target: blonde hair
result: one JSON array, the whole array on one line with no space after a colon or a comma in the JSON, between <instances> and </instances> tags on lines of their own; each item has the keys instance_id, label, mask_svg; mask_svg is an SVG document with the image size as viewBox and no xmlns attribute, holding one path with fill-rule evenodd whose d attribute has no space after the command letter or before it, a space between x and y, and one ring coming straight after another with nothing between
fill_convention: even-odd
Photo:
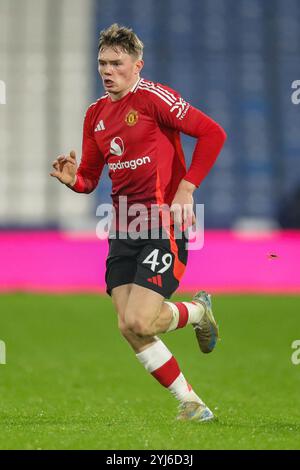
<instances>
[{"instance_id":1,"label":"blonde hair","mask_svg":"<svg viewBox=\"0 0 300 470\"><path fill-rule=\"evenodd\" d=\"M101 31L98 44L98 52L105 48L105 47L120 48L125 52L136 57L138 59L142 59L143 55L143 48L144 46L142 42L130 27L119 26L116 22L109 27Z\"/></svg>"}]
</instances>

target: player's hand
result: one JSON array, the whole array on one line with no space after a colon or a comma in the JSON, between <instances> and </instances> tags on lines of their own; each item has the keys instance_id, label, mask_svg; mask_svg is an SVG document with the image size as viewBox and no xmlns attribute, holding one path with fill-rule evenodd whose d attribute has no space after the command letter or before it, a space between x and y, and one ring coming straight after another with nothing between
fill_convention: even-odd
<instances>
[{"instance_id":1,"label":"player's hand","mask_svg":"<svg viewBox=\"0 0 300 470\"><path fill-rule=\"evenodd\" d=\"M196 223L196 218L193 209L193 192L196 186L186 181L182 180L172 202L170 210L175 224L184 229Z\"/></svg>"},{"instance_id":2,"label":"player's hand","mask_svg":"<svg viewBox=\"0 0 300 470\"><path fill-rule=\"evenodd\" d=\"M64 184L72 186L75 184L76 180L77 164L75 151L72 150L69 155L62 155L58 156L56 160L54 161L52 165L55 170L49 175L56 178Z\"/></svg>"}]
</instances>

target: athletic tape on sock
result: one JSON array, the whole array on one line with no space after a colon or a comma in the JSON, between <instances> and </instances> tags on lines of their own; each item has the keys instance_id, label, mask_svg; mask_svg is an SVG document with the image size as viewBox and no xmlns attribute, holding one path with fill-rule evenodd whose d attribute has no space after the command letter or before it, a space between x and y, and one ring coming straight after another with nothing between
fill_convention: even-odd
<instances>
[{"instance_id":1,"label":"athletic tape on sock","mask_svg":"<svg viewBox=\"0 0 300 470\"><path fill-rule=\"evenodd\" d=\"M161 340L159 340L152 344L148 348L141 352L136 354L137 359L143 364L147 371L151 373L162 366L168 361L172 358L172 354L164 344Z\"/></svg>"},{"instance_id":2,"label":"athletic tape on sock","mask_svg":"<svg viewBox=\"0 0 300 470\"><path fill-rule=\"evenodd\" d=\"M166 332L172 331L176 329L178 325L179 319L179 311L176 305L173 303L166 301L165 300L165 304L167 304L171 310L172 312L173 317L169 326Z\"/></svg>"}]
</instances>

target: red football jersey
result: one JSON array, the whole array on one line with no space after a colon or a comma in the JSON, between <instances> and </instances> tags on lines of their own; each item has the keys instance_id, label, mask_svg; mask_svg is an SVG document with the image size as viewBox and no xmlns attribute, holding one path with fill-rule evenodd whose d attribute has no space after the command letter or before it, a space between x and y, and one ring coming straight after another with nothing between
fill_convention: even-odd
<instances>
[{"instance_id":1,"label":"red football jersey","mask_svg":"<svg viewBox=\"0 0 300 470\"><path fill-rule=\"evenodd\" d=\"M114 206L118 207L118 196L127 196L128 205L135 203L142 203L148 207L152 204L171 203L181 180L184 179L198 186L205 177L219 154L226 137L224 130L212 119L188 103L175 91L166 86L143 79L140 79L132 90L119 100L113 102L107 93L89 107L85 116L83 134L82 157L77 173L77 180L72 189L78 192L90 192L97 186L104 164L109 166L109 176L112 181L112 197ZM180 131L198 139L194 151L190 168L186 169L185 161L180 138Z\"/></svg>"}]
</instances>

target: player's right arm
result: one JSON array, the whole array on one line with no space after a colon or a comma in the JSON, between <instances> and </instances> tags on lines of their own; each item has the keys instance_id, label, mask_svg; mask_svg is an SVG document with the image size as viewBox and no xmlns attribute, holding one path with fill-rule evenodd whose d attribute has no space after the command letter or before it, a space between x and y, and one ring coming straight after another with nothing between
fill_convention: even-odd
<instances>
[{"instance_id":1,"label":"player's right arm","mask_svg":"<svg viewBox=\"0 0 300 470\"><path fill-rule=\"evenodd\" d=\"M97 185L103 169L104 163L104 159L98 147L94 137L93 128L91 120L92 107L90 107L87 112L84 121L82 147L82 156L79 168L77 165L75 152L71 150L70 155L60 155L53 163L54 171L50 175L57 178L61 182L69 187L76 192L89 193L95 189Z\"/></svg>"}]
</instances>

